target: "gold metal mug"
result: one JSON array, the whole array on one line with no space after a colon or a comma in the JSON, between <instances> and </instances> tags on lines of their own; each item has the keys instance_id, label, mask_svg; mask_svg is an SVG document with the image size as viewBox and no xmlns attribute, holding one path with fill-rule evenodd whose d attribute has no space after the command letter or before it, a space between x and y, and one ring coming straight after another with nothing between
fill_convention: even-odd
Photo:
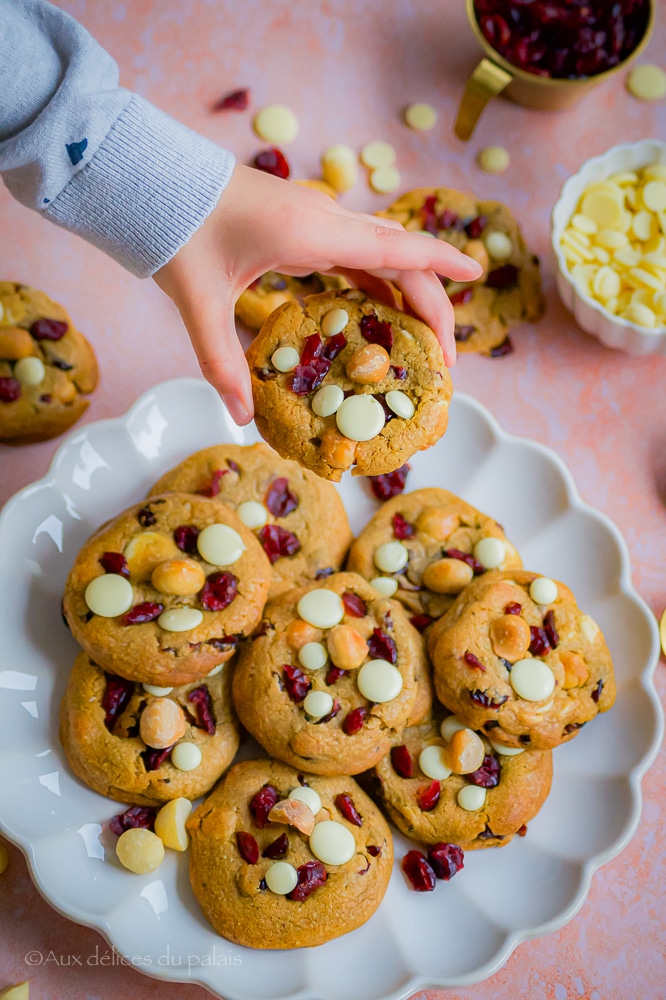
<instances>
[{"instance_id":1,"label":"gold metal mug","mask_svg":"<svg viewBox=\"0 0 666 1000\"><path fill-rule=\"evenodd\" d=\"M624 68L645 49L653 30L656 0L649 0L649 13L647 26L643 37L627 58L616 66L594 76L571 80L543 77L526 71L508 62L491 46L483 34L477 21L474 6L474 0L466 0L466 12L475 36L486 55L477 66L468 80L459 108L454 128L455 134L465 142L471 137L480 117L491 98L499 95L526 107L550 111L564 110L574 105L592 88Z\"/></svg>"}]
</instances>

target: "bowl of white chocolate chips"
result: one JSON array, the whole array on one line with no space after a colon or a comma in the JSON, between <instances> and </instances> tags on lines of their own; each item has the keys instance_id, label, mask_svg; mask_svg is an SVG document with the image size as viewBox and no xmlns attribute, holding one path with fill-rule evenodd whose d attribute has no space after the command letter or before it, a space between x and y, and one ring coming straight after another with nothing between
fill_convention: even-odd
<instances>
[{"instance_id":1,"label":"bowl of white chocolate chips","mask_svg":"<svg viewBox=\"0 0 666 1000\"><path fill-rule=\"evenodd\" d=\"M666 354L666 144L655 140L642 141L613 147L604 154L589 160L565 182L552 213L552 245L558 264L557 284L561 299L584 331L597 337L605 346L622 350L631 355Z\"/></svg>"}]
</instances>

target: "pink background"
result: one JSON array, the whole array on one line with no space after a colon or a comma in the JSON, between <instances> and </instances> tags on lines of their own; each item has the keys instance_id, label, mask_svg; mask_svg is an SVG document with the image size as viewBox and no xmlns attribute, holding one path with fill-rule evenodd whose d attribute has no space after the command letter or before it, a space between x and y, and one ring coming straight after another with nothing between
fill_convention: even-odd
<instances>
[{"instance_id":1,"label":"pink background","mask_svg":"<svg viewBox=\"0 0 666 1000\"><path fill-rule=\"evenodd\" d=\"M541 255L548 308L543 322L512 335L517 353L495 360L463 355L453 374L455 385L484 402L508 431L533 437L554 449L570 467L583 497L615 520L631 548L635 585L657 614L666 606L666 358L628 359L581 333L558 300L549 250L549 214L562 182L587 158L623 141L666 136L666 104L641 104L625 93L622 74L593 92L576 110L549 116L496 101L467 146L454 139L451 128L463 81L478 57L460 0L313 0L300 4L274 0L63 0L59 4L82 22L119 61L122 83L248 161L262 145L250 131L251 112L213 116L207 109L221 95L240 86L252 87L252 108L278 101L293 107L300 121L300 135L287 152L295 177L316 177L319 153L330 143L346 142L357 148L377 137L395 144L404 187L444 183L509 202L532 248ZM522 945L494 978L463 991L431 991L418 997L487 1000L521 996L534 1000L664 998L665 992L664 928L665 769L663 755L644 779L645 805L640 829L627 850L595 875L588 899L577 917L559 933ZM40 287L65 304L97 349L103 378L83 422L121 414L150 384L198 370L177 313L151 281L138 281L102 255L13 202L1 188L0 275ZM32 1000L121 1000L204 1000L204 989L149 980L129 969L86 966L87 957L109 950L98 933L75 925L55 913L34 890L19 850L10 847L11 865L0 881L0 987L30 978ZM0 502L45 473L58 441L16 449L0 447ZM441 116L433 132L414 134L401 123L400 109L415 99L433 104ZM484 175L474 164L479 147L497 142L509 148L513 164L501 178ZM391 199L373 194L362 180L342 203L372 213ZM642 62L666 63L666 34L663 14ZM25 954L36 949L55 958L38 969L25 964ZM82 968L57 966L55 959L70 954L83 956ZM663 660L656 679L663 697L666 689Z\"/></svg>"}]
</instances>

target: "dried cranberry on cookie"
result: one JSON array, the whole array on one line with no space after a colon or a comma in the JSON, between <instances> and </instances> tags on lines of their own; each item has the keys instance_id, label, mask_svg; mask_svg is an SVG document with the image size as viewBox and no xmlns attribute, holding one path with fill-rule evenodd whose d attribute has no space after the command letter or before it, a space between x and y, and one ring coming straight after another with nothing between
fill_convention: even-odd
<instances>
[{"instance_id":1,"label":"dried cranberry on cookie","mask_svg":"<svg viewBox=\"0 0 666 1000\"><path fill-rule=\"evenodd\" d=\"M336 488L295 463L284 460L263 443L247 446L217 445L195 453L164 475L151 490L151 495L174 491L200 494L215 498L235 512L244 524L255 533L271 563L272 577L269 598L340 569L352 537L345 509Z\"/></svg>"},{"instance_id":2,"label":"dried cranberry on cookie","mask_svg":"<svg viewBox=\"0 0 666 1000\"><path fill-rule=\"evenodd\" d=\"M340 482L343 471L352 467L355 475L384 475L402 466L415 452L433 445L446 431L451 383L436 336L425 324L352 289L340 292L329 292L308 298L303 305L288 303L274 311L246 353L251 373L257 425L263 437L285 458L290 458L324 478Z\"/></svg>"},{"instance_id":3,"label":"dried cranberry on cookie","mask_svg":"<svg viewBox=\"0 0 666 1000\"><path fill-rule=\"evenodd\" d=\"M438 640L430 644L437 697L467 725L488 734L494 741L515 748L551 749L573 738L584 724L613 706L616 689L611 655L597 623L579 609L573 594L563 583L523 570L488 573L471 583L436 627Z\"/></svg>"},{"instance_id":4,"label":"dried cranberry on cookie","mask_svg":"<svg viewBox=\"0 0 666 1000\"><path fill-rule=\"evenodd\" d=\"M154 806L178 797L193 799L207 792L231 763L239 744L239 731L231 700L231 666L221 665L205 678L180 687L157 687L136 683L105 672L82 651L75 661L60 708L60 739L73 772L96 792L121 802L133 805Z\"/></svg>"},{"instance_id":5,"label":"dried cranberry on cookie","mask_svg":"<svg viewBox=\"0 0 666 1000\"><path fill-rule=\"evenodd\" d=\"M182 685L203 676L232 656L240 639L252 631L261 618L270 582L270 563L255 536L227 506L208 498L182 493L170 493L136 504L100 528L82 547L66 582L62 609L74 637L100 667L128 679L160 686Z\"/></svg>"},{"instance_id":6,"label":"dried cranberry on cookie","mask_svg":"<svg viewBox=\"0 0 666 1000\"><path fill-rule=\"evenodd\" d=\"M423 718L432 703L422 639L408 621L400 605L378 595L370 585L356 574L342 573L280 596L266 606L262 625L241 650L233 682L234 702L241 722L271 755L312 774L356 774L372 766L387 752L392 736L407 724Z\"/></svg>"},{"instance_id":7,"label":"dried cranberry on cookie","mask_svg":"<svg viewBox=\"0 0 666 1000\"><path fill-rule=\"evenodd\" d=\"M190 877L193 891L207 919L221 936L237 944L255 948L285 949L316 946L361 926L377 909L388 887L393 861L393 846L389 827L378 808L351 777L310 777L274 760L257 760L238 763L186 823L191 836Z\"/></svg>"}]
</instances>

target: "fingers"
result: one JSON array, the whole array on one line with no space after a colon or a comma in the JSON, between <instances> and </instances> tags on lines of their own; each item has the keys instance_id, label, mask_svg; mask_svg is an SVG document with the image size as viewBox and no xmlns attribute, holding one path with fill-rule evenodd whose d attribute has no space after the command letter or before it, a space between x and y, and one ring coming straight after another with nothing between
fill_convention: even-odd
<instances>
[{"instance_id":1,"label":"fingers","mask_svg":"<svg viewBox=\"0 0 666 1000\"><path fill-rule=\"evenodd\" d=\"M403 294L405 306L407 306L433 330L442 347L445 362L449 368L456 363L456 347L454 334L455 324L453 308L437 276L431 272L407 271L397 276L397 282Z\"/></svg>"}]
</instances>

